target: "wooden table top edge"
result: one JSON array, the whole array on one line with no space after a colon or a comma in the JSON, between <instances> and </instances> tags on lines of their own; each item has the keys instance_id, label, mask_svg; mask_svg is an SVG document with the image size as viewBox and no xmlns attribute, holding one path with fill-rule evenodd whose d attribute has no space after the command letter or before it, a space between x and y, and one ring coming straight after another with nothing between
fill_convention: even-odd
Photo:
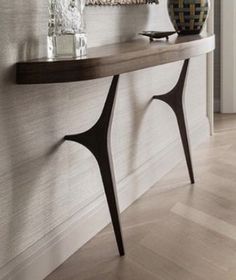
<instances>
[{"instance_id":1,"label":"wooden table top edge","mask_svg":"<svg viewBox=\"0 0 236 280\"><path fill-rule=\"evenodd\" d=\"M169 41L161 40L150 42L146 39L139 39L126 42L102 46L89 49L90 55L86 59L64 58L50 60L46 58L24 61L16 63L16 83L21 84L62 83L88 80L111 76L169 63L186 59L213 51L215 47L215 34L207 34L203 35L181 36L174 35Z\"/></svg>"}]
</instances>

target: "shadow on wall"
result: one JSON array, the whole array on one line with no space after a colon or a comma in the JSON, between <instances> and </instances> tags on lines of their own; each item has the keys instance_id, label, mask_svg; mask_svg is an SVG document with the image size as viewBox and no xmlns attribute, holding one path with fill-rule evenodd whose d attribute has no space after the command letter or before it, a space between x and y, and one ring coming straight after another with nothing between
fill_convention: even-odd
<instances>
[{"instance_id":1,"label":"shadow on wall","mask_svg":"<svg viewBox=\"0 0 236 280\"><path fill-rule=\"evenodd\" d=\"M0 191L3 195L3 202L0 206L1 219L0 236L4 236L0 241L0 269L15 257L21 253L40 238L40 231L45 219L50 225L50 214L53 210L53 204L47 206L47 211L42 212L46 209L39 210L42 205L42 197L38 196L40 187L42 194L44 186L49 196L48 201L54 197L56 179L60 172L58 168L60 159L57 153L62 141L56 132L58 121L55 117L55 112L59 110L52 97L45 86L41 88L34 86L23 86L15 85L15 62L22 60L34 58L40 56L39 41L36 37L40 23L38 18L34 16L40 7L38 1L27 1L27 4L20 0L18 4L6 3L0 15L0 26L5 26L4 34L10 34L1 43L0 64L0 106L1 148L0 153L1 157L0 178L1 182ZM21 16L22 6L25 10ZM32 15L26 19L26 14ZM44 184L48 186L49 192Z\"/></svg>"},{"instance_id":2,"label":"shadow on wall","mask_svg":"<svg viewBox=\"0 0 236 280\"><path fill-rule=\"evenodd\" d=\"M137 169L136 158L138 150L138 144L139 140L142 136L140 132L144 119L151 101L152 96L150 94L150 99L147 99L145 104L143 98L139 100L136 90L138 86L137 75L135 79L135 74L131 73L126 75L126 86L127 92L125 92L128 98L129 108L129 112L131 121L130 128L131 126L130 139L129 153L127 156L128 161L127 166L127 174L133 173L134 170ZM127 29L130 34L126 36L125 40L130 40L140 36L137 34L142 31L147 29L148 24L149 12L149 5L135 5L127 7L127 13L122 14L120 18L119 24L120 28L120 36L122 36L123 31ZM133 177L135 181L133 183L138 189L139 180ZM130 24L133 30L129 30ZM150 86L152 81L148 80ZM142 93L145 95L147 93ZM136 194L133 195L136 197Z\"/></svg>"},{"instance_id":3,"label":"shadow on wall","mask_svg":"<svg viewBox=\"0 0 236 280\"><path fill-rule=\"evenodd\" d=\"M118 23L117 24L119 27L119 37L120 41L125 41L130 40L137 37L139 33L140 32L146 29L148 22L149 10L149 6L147 5L130 5L132 6L128 6L118 7L118 9L123 9L124 11L125 12L121 12Z\"/></svg>"},{"instance_id":4,"label":"shadow on wall","mask_svg":"<svg viewBox=\"0 0 236 280\"><path fill-rule=\"evenodd\" d=\"M88 41L89 47L93 47L98 46L109 44L117 42L123 42L137 37L138 33L144 29L146 29L146 25L148 21L149 11L149 5L132 5L128 6L126 5L120 6L91 6L87 7L86 12L86 21L88 37Z\"/></svg>"}]
</instances>

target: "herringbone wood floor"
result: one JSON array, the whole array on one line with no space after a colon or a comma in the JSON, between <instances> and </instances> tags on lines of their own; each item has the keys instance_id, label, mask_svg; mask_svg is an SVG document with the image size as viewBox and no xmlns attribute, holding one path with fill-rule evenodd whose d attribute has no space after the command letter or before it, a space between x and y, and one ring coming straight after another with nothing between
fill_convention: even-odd
<instances>
[{"instance_id":1,"label":"herringbone wood floor","mask_svg":"<svg viewBox=\"0 0 236 280\"><path fill-rule=\"evenodd\" d=\"M145 195L122 214L122 220L126 249L126 257L118 258L111 225L101 232L46 279L51 280L154 280L236 280L236 115L216 115L216 135L193 152L194 165L197 184L193 188L188 182L187 171L184 161L180 164ZM174 190L160 193L160 187L173 186Z\"/></svg>"}]
</instances>

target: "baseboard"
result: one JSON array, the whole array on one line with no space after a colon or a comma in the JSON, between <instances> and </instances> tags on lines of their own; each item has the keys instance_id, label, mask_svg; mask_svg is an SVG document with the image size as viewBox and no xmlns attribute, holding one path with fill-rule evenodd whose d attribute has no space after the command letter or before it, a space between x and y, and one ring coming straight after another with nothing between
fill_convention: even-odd
<instances>
[{"instance_id":1,"label":"baseboard","mask_svg":"<svg viewBox=\"0 0 236 280\"><path fill-rule=\"evenodd\" d=\"M94 236L110 222L110 219L105 199L104 197L101 197L72 217L62 225L51 232L42 239L6 265L0 269L0 280L42 280L54 270L83 245ZM118 195L120 203L120 209L123 211L155 184L157 181L172 169L183 159L183 151L178 138L173 144L168 144L166 148L143 165L132 174L119 183L118 188ZM192 148L197 146L209 137L209 123L206 117L194 125L190 132ZM135 185L135 188L129 187Z\"/></svg>"}]
</instances>

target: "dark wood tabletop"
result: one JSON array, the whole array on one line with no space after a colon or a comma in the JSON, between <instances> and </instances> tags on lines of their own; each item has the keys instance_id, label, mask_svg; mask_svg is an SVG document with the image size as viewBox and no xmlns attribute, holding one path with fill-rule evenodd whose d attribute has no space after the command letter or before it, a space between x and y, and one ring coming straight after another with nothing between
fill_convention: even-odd
<instances>
[{"instance_id":1,"label":"dark wood tabletop","mask_svg":"<svg viewBox=\"0 0 236 280\"><path fill-rule=\"evenodd\" d=\"M169 40L164 39L151 42L147 39L138 39L123 43L119 43L92 48L88 49L88 57L81 59L77 59L69 57L62 57L51 60L46 58L25 61L17 63L16 72L16 80L18 84L30 84L53 83L57 83L79 81L94 79L121 74L146 68L186 59L213 51L215 44L215 35L206 34L204 35L178 36L176 35L171 36Z\"/></svg>"}]
</instances>

